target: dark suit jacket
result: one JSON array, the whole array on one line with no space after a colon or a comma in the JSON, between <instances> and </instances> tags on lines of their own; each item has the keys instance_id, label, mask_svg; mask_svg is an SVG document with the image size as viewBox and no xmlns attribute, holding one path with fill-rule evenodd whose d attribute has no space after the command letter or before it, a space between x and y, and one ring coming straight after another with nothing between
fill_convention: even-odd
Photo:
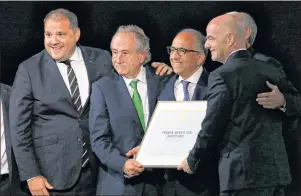
<instances>
[{"instance_id":1,"label":"dark suit jacket","mask_svg":"<svg viewBox=\"0 0 301 196\"><path fill-rule=\"evenodd\" d=\"M128 179L124 178L123 169L124 165L127 159L125 155L131 149L139 145L143 137L144 132L140 123L138 116L123 78L117 75L113 77L103 77L92 85L92 90L90 110L90 118L89 120L92 149L102 163L98 175L97 195L126 195L141 194L145 182L150 181L154 182L155 175L152 176L152 172L145 171L139 176ZM154 70L152 68L146 67L147 90L149 105L149 116L150 118L157 102L157 98L166 81L166 77L162 78L154 74Z\"/></svg>"},{"instance_id":2,"label":"dark suit jacket","mask_svg":"<svg viewBox=\"0 0 301 196\"><path fill-rule=\"evenodd\" d=\"M290 184L291 179L287 157L282 134L282 123L283 113L279 110L267 110L257 104L256 99L257 94L268 90L266 83L267 80L277 85L282 92L298 93L289 88L287 81L276 67L270 64L254 59L248 51L237 51L231 55L223 66L210 73L208 84L208 100L206 116L202 124L202 129L199 133L197 140L193 148L188 157L188 163L191 169L195 170L199 162L206 158L212 149L218 146L220 154L219 167L220 191L231 190Z\"/></svg>"},{"instance_id":3,"label":"dark suit jacket","mask_svg":"<svg viewBox=\"0 0 301 196\"><path fill-rule=\"evenodd\" d=\"M167 172L169 181L173 181L176 180L188 189L196 193L206 192L218 192L218 181L217 162L217 158L216 153L204 162L202 164L196 172L196 174L191 175L186 173L182 171L178 171L175 169L168 169ZM209 73L204 69L199 79L193 94L192 100L207 100L207 89ZM176 101L174 93L174 85L177 79L178 79L178 75L174 75L168 82L162 92L158 99L158 100L163 101Z\"/></svg>"},{"instance_id":4,"label":"dark suit jacket","mask_svg":"<svg viewBox=\"0 0 301 196\"><path fill-rule=\"evenodd\" d=\"M301 182L300 177L301 173L300 164L301 166L300 159L300 147L298 147L298 140L301 140L300 128L298 129L300 122L301 109L300 96L298 95L291 95L286 93L284 96L286 100L287 105L286 106L286 110L285 112L286 116L283 120L283 134L288 155L289 163L292 176L292 182L290 186L288 186L286 191L288 195L293 195L293 191L299 191ZM251 52L255 58L262 61L271 63L275 66L278 67L281 72L285 75L283 68L283 66L280 62L273 58L260 53L256 52L251 48ZM292 84L289 82L290 86Z\"/></svg>"},{"instance_id":5,"label":"dark suit jacket","mask_svg":"<svg viewBox=\"0 0 301 196\"><path fill-rule=\"evenodd\" d=\"M21 63L18 69L11 94L10 105L10 116L11 138L21 179L25 181L37 175L42 175L58 190L66 189L74 185L79 176L81 169L81 162L83 151L83 137L87 141L89 150L88 151L92 165L94 164L92 152L90 147L88 126L89 108L89 100L85 105L81 113L78 113L72 102L70 94L55 62L44 49L43 51ZM111 58L109 52L99 49L80 46L87 70L90 87L90 93L92 83L101 77L112 72Z\"/></svg>"},{"instance_id":6,"label":"dark suit jacket","mask_svg":"<svg viewBox=\"0 0 301 196\"><path fill-rule=\"evenodd\" d=\"M9 100L11 88L10 86L0 83L1 88L0 95L2 102L3 121L4 125L5 140L6 148L7 159L9 168L9 180L11 187L11 188L13 195L27 195L27 194L22 186L20 181L17 167L11 144L10 134L9 129L9 119L8 115L9 105Z\"/></svg>"},{"instance_id":7,"label":"dark suit jacket","mask_svg":"<svg viewBox=\"0 0 301 196\"><path fill-rule=\"evenodd\" d=\"M284 95L286 102L286 109L285 113L287 117L283 119L283 129L285 132L292 131L297 131L298 125L300 119L301 113L301 105L300 96L295 94L291 95L290 93L284 93ZM277 67L282 73L286 78L286 76L282 64L277 60L272 57L256 52L251 47L247 50L250 51L254 58L261 61L270 63ZM294 91L297 91L293 85L289 82L287 83L291 86L288 88L294 89Z\"/></svg>"}]
</instances>

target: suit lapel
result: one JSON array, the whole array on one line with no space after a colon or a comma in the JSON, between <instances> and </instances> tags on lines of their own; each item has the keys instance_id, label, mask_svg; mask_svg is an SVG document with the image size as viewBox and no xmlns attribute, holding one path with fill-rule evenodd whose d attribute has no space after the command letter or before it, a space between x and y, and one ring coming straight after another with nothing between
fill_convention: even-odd
<instances>
[{"instance_id":1,"label":"suit lapel","mask_svg":"<svg viewBox=\"0 0 301 196\"><path fill-rule=\"evenodd\" d=\"M44 83L51 84L51 88L55 91L53 92L59 91L61 96L66 99L67 99L70 104L72 108L76 109L72 101L72 99L69 91L56 63L49 55L45 50L44 54L44 58L43 67L45 68L47 76L45 79L46 81L47 79L49 80Z\"/></svg>"},{"instance_id":2,"label":"suit lapel","mask_svg":"<svg viewBox=\"0 0 301 196\"><path fill-rule=\"evenodd\" d=\"M146 66L146 71L147 89L148 96L149 110L149 116L148 123L150 119L155 108L157 101L158 94L159 88L158 90L159 84L159 77L158 77L153 73L150 71L148 66Z\"/></svg>"},{"instance_id":3,"label":"suit lapel","mask_svg":"<svg viewBox=\"0 0 301 196\"><path fill-rule=\"evenodd\" d=\"M162 96L162 100L167 101L176 101L174 91L174 86L176 81L178 77L178 75L175 75L171 78L170 79L166 85L164 89L165 93L164 91L164 96Z\"/></svg>"},{"instance_id":4,"label":"suit lapel","mask_svg":"<svg viewBox=\"0 0 301 196\"><path fill-rule=\"evenodd\" d=\"M207 93L207 89L208 79L209 74L204 68L203 71L199 79L195 88L194 94L193 95L192 100L204 100L206 97Z\"/></svg>"},{"instance_id":5,"label":"suit lapel","mask_svg":"<svg viewBox=\"0 0 301 196\"><path fill-rule=\"evenodd\" d=\"M7 136L8 128L9 130L8 123L8 110L9 100L9 96L10 92L8 88L7 88L2 85L1 86L1 94L2 104L3 120L5 133Z\"/></svg>"},{"instance_id":6,"label":"suit lapel","mask_svg":"<svg viewBox=\"0 0 301 196\"><path fill-rule=\"evenodd\" d=\"M119 98L121 105L125 105L126 108L125 109L126 112L133 117L136 122L139 122L139 123L141 126L140 121L134 105L132 101L131 97L128 91L128 89L122 76L118 75L116 75L116 85L117 95ZM142 125L141 128L142 130Z\"/></svg>"},{"instance_id":7,"label":"suit lapel","mask_svg":"<svg viewBox=\"0 0 301 196\"><path fill-rule=\"evenodd\" d=\"M93 58L91 58L91 53L90 53L86 50L83 47L79 46L81 50L84 61L84 63L86 67L89 83L89 94L88 99L82 109L81 113L83 113L89 105L89 100L91 93L92 84L95 80L96 72L96 67L95 62Z\"/></svg>"},{"instance_id":8,"label":"suit lapel","mask_svg":"<svg viewBox=\"0 0 301 196\"><path fill-rule=\"evenodd\" d=\"M10 135L9 128L9 117L8 119L9 111L9 100L10 92L9 88L8 88L1 84L1 96L0 94L2 101L2 111L0 112L3 112L3 120L4 128L6 149L7 149L6 151L8 159L9 164L11 164L11 150L8 149L11 149ZM11 168L9 168L10 170L10 172L12 172Z\"/></svg>"}]
</instances>

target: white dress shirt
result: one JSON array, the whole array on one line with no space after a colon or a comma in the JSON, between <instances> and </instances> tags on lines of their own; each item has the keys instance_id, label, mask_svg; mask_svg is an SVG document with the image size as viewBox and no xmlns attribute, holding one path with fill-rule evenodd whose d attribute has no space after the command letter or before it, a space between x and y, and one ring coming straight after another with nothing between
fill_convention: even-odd
<instances>
[{"instance_id":1,"label":"white dress shirt","mask_svg":"<svg viewBox=\"0 0 301 196\"><path fill-rule=\"evenodd\" d=\"M136 78L134 78L138 80L137 87L137 89L140 95L142 102L143 109L144 113L144 118L145 126L147 126L149 114L149 107L148 98L147 87L146 72L145 67L142 66L140 71ZM135 79L130 79L123 77L124 81L125 81L126 85L131 97L133 96L133 90L131 86L130 87L130 82Z\"/></svg>"},{"instance_id":2,"label":"white dress shirt","mask_svg":"<svg viewBox=\"0 0 301 196\"><path fill-rule=\"evenodd\" d=\"M7 174L9 173L8 166L6 150L5 136L4 127L3 115L2 102L0 98L0 106L1 122L0 123L1 127L0 125L1 131L1 160L0 164L1 168L1 175L3 174Z\"/></svg>"},{"instance_id":3,"label":"white dress shirt","mask_svg":"<svg viewBox=\"0 0 301 196\"><path fill-rule=\"evenodd\" d=\"M71 61L71 66L73 69L76 76L79 88L80 95L82 106L83 107L87 100L89 96L89 81L86 67L83 58L81 51L79 47L76 47L75 51L69 60ZM63 63L57 62L56 63L57 65L64 81L71 95L71 92L68 78L67 69L67 65Z\"/></svg>"},{"instance_id":4,"label":"white dress shirt","mask_svg":"<svg viewBox=\"0 0 301 196\"><path fill-rule=\"evenodd\" d=\"M188 86L189 97L191 101L195 88L199 79L200 78L203 71L203 67L201 65L200 68L192 75L186 80L190 82ZM180 76L179 76L174 85L174 93L176 101L183 101L184 99L184 90L182 82L183 78Z\"/></svg>"}]
</instances>

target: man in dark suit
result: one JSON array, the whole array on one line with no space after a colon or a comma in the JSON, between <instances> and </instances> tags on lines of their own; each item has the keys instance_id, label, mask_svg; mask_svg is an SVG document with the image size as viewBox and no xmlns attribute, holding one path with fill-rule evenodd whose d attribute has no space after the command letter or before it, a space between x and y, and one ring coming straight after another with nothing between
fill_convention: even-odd
<instances>
[{"instance_id":1,"label":"man in dark suit","mask_svg":"<svg viewBox=\"0 0 301 196\"><path fill-rule=\"evenodd\" d=\"M27 182L29 189L33 195L46 195L50 189L53 195L70 194L95 195L96 187L96 162L91 150L88 127L89 107L89 100L92 83L101 77L113 74L113 69L111 65L111 58L109 52L104 50L76 45L80 35L76 14L64 9L56 9L47 14L44 20L44 50L20 64L15 78L10 101L10 117L11 137L21 180Z\"/></svg>"},{"instance_id":2,"label":"man in dark suit","mask_svg":"<svg viewBox=\"0 0 301 196\"><path fill-rule=\"evenodd\" d=\"M301 114L301 109L298 105L300 100L299 96L291 96L288 94L284 94L279 91L278 87L274 85L267 82L267 86L271 89L271 92L267 92L258 94L256 101L265 108L270 109L280 109L284 112L287 117L284 121L284 129L286 132L295 130L297 126L298 122L298 118ZM276 59L257 52L252 48L253 43L254 44L257 33L257 26L254 20L248 13L242 12L237 12L229 12L225 14L230 14L236 17L241 21L246 31L246 47L255 59L273 64L276 67L284 74L283 65Z\"/></svg>"},{"instance_id":3,"label":"man in dark suit","mask_svg":"<svg viewBox=\"0 0 301 196\"><path fill-rule=\"evenodd\" d=\"M167 48L170 55L170 61L174 71L176 74L168 82L158 99L158 100L169 101L175 101L206 100L208 80L209 73L203 67L206 57L208 51L204 46L206 38L199 32L193 29L184 29L177 34L173 41L171 46ZM214 195L218 194L218 183L217 162L217 158L212 157L206 161L195 174L189 175L182 171L178 171L175 169L167 169L165 174L166 182L163 188L163 195L169 196L184 195L196 196L199 195Z\"/></svg>"},{"instance_id":4,"label":"man in dark suit","mask_svg":"<svg viewBox=\"0 0 301 196\"><path fill-rule=\"evenodd\" d=\"M97 185L97 195L158 195L156 188L159 184L160 175L157 175L156 171L150 171L144 170L143 166L131 157L127 157L127 152L133 148L139 145L143 137L145 129L157 102L157 98L166 81L166 77L162 78L156 76L154 70L149 67L144 65L150 61L150 53L149 40L142 29L134 25L120 26L111 41L112 59L113 65L118 74L112 77L108 76L100 79L92 85L92 90L89 121L90 129L92 149L101 162Z\"/></svg>"},{"instance_id":5,"label":"man in dark suit","mask_svg":"<svg viewBox=\"0 0 301 196\"><path fill-rule=\"evenodd\" d=\"M91 84L99 78L110 73L111 69L111 61L109 52L99 49L80 46L75 46L80 36L80 31L78 27L77 17L66 9L58 9L48 13L44 20L44 38L45 49L22 63L18 69L11 94L10 105L10 116L11 138L21 180L27 182L30 192L34 195L47 195L49 188L53 195L68 194L76 194L95 195L95 183L92 171L94 160L90 147L88 125L89 96Z\"/></svg>"},{"instance_id":6,"label":"man in dark suit","mask_svg":"<svg viewBox=\"0 0 301 196\"><path fill-rule=\"evenodd\" d=\"M27 193L22 186L20 181L18 172L13 152L11 146L8 117L9 100L10 94L10 86L0 83L0 112L1 120L0 124L1 128L1 143L0 170L1 168L0 175L1 173L0 180L0 196L19 195L27 195Z\"/></svg>"},{"instance_id":7,"label":"man in dark suit","mask_svg":"<svg viewBox=\"0 0 301 196\"><path fill-rule=\"evenodd\" d=\"M288 83L284 75L273 65L254 59L245 47L245 33L244 28L233 15L222 15L211 20L207 27L207 40L205 45L211 52L212 60L220 62L224 64L210 74L208 84L208 100L206 116L202 124L202 130L200 131L195 144L189 155L178 168L179 170L183 169L186 173L194 173L198 167L214 150L218 146L220 155L219 164L219 175L221 195L248 195L255 196L283 195L283 186L289 184L291 180L287 156L282 135L282 124L283 112L276 110L268 110L258 105L255 99L258 93L267 90L266 81L270 81L274 84L278 86L281 92L295 94L299 94Z\"/></svg>"},{"instance_id":8,"label":"man in dark suit","mask_svg":"<svg viewBox=\"0 0 301 196\"><path fill-rule=\"evenodd\" d=\"M272 91L258 94L256 101L265 108L272 109L276 109L280 108L284 113L286 117L283 120L283 134L285 141L291 171L292 175L292 183L287 187L285 191L288 196L295 194L301 194L300 184L301 170L300 163L301 159L300 154L300 147L298 147L298 143L301 143L301 136L298 130L298 125L300 121L301 109L299 102L300 102L300 96L292 96L288 94L283 94L279 91L278 87L272 84L267 84ZM257 52L252 48L254 42L257 34L257 26L253 18L248 13L240 12L230 12L226 14L231 14L239 18L245 27L246 31L246 46L253 57L261 61L272 63L275 66L284 74L283 65L276 59Z\"/></svg>"}]
</instances>

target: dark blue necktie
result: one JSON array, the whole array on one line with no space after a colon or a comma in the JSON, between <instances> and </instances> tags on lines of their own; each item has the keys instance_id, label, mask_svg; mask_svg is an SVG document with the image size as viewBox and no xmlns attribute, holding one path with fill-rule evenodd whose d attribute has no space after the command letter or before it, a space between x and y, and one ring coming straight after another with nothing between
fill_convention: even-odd
<instances>
[{"instance_id":1,"label":"dark blue necktie","mask_svg":"<svg viewBox=\"0 0 301 196\"><path fill-rule=\"evenodd\" d=\"M188 86L190 82L188 81L182 80L183 89L184 95L184 101L190 101L189 95Z\"/></svg>"}]
</instances>

